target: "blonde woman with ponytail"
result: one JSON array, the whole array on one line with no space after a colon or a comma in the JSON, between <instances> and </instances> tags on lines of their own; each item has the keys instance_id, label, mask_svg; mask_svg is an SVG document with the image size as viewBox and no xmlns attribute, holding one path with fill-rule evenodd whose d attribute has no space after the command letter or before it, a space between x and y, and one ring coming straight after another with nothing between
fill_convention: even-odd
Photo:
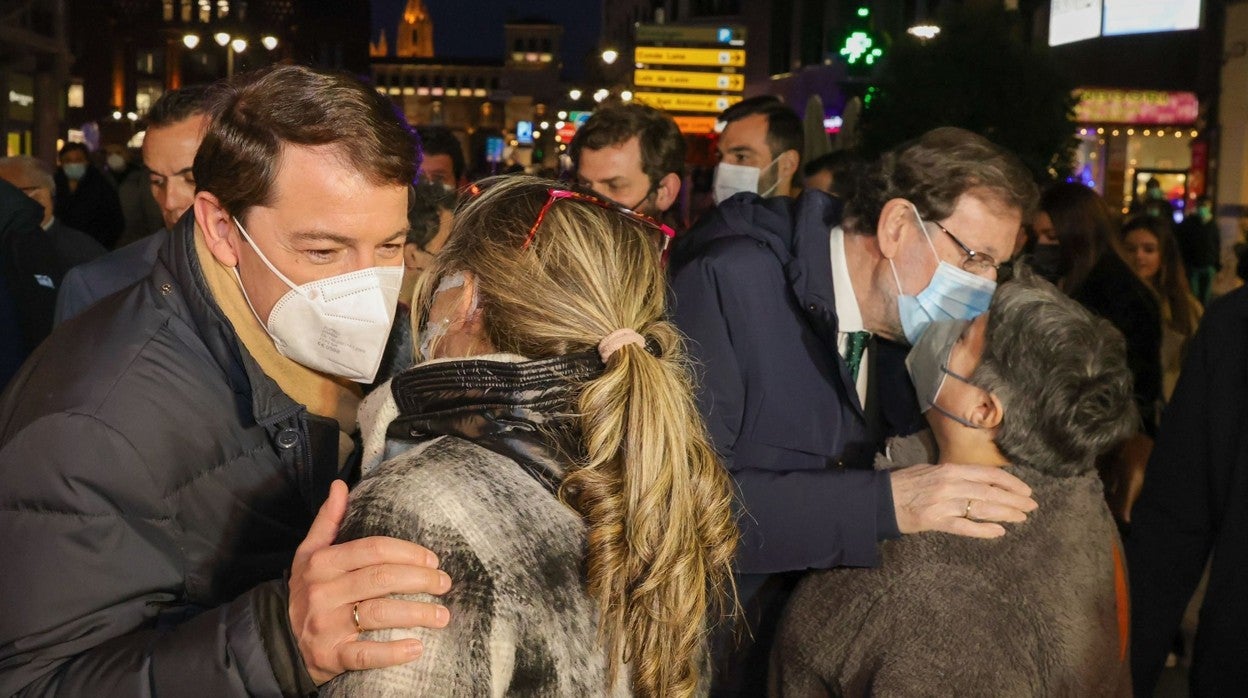
<instances>
[{"instance_id":1,"label":"blonde woman with ponytail","mask_svg":"<svg viewBox=\"0 0 1248 698\"><path fill-rule=\"evenodd\" d=\"M485 183L481 193L457 213L450 242L417 287L413 305L419 362L369 399L360 411L366 451L365 476L354 492L340 538L382 535L409 538L436 552L454 586L438 600L449 608L450 622L441 630L376 631L370 619L385 612L385 599L365 600L343 611L365 639L420 638L424 654L405 666L344 674L323 688L326 695L606 695L685 696L705 694L709 686L708 637L736 608L731 569L737 539L727 475L713 452L697 412L681 336L666 319L661 225L544 180L513 176Z\"/></svg>"}]
</instances>

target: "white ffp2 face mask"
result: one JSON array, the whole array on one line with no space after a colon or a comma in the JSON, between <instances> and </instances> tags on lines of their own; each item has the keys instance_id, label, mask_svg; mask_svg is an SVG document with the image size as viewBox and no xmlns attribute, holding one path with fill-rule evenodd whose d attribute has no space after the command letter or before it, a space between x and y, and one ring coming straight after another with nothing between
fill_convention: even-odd
<instances>
[{"instance_id":1,"label":"white ffp2 face mask","mask_svg":"<svg viewBox=\"0 0 1248 698\"><path fill-rule=\"evenodd\" d=\"M770 168L778 162L779 156L763 168L721 162L716 165L713 176L713 195L717 205L735 194L743 192L758 193L758 187L762 172ZM766 197L778 187L779 179L760 196Z\"/></svg>"},{"instance_id":2,"label":"white ffp2 face mask","mask_svg":"<svg viewBox=\"0 0 1248 698\"><path fill-rule=\"evenodd\" d=\"M267 324L262 321L243 288L244 297L281 354L309 368L363 383L370 383L375 379L396 312L403 271L403 266L368 268L299 285L295 284L279 271L259 249L241 224L234 219L243 238L256 253L269 270L291 289L272 307Z\"/></svg>"}]
</instances>

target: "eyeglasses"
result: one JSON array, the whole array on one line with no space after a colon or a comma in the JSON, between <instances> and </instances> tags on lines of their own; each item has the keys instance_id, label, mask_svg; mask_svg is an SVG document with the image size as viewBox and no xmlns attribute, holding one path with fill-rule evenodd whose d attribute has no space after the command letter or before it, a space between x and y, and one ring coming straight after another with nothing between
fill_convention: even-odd
<instances>
[{"instance_id":1,"label":"eyeglasses","mask_svg":"<svg viewBox=\"0 0 1248 698\"><path fill-rule=\"evenodd\" d=\"M932 220L935 225L946 234L963 252L965 256L961 264L962 269L977 275L984 275L990 270L997 274L1001 273L1004 267L1007 267L1008 263L997 263L995 259L986 253L975 251L966 245L938 221Z\"/></svg>"},{"instance_id":2,"label":"eyeglasses","mask_svg":"<svg viewBox=\"0 0 1248 698\"><path fill-rule=\"evenodd\" d=\"M546 200L529 231L521 249L527 249L533 241L540 226L548 212L555 202L562 199L572 199L589 203L619 214L644 225L659 233L662 237L660 250L664 261L666 261L668 248L675 235L674 229L650 217L619 205L584 193L562 189L550 189Z\"/></svg>"}]
</instances>

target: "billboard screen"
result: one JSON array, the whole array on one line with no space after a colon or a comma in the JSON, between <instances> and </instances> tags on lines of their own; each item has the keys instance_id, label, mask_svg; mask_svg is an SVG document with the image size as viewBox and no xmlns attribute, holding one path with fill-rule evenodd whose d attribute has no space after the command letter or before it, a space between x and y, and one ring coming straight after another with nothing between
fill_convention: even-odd
<instances>
[{"instance_id":1,"label":"billboard screen","mask_svg":"<svg viewBox=\"0 0 1248 698\"><path fill-rule=\"evenodd\" d=\"M1109 36L1144 33L1191 30L1199 29L1201 16L1201 0L1104 0L1104 11L1102 35Z\"/></svg>"},{"instance_id":2,"label":"billboard screen","mask_svg":"<svg viewBox=\"0 0 1248 698\"><path fill-rule=\"evenodd\" d=\"M1102 20L1102 0L1052 0L1050 5L1049 28L1049 46L1056 46L1096 37L1100 35Z\"/></svg>"},{"instance_id":3,"label":"billboard screen","mask_svg":"<svg viewBox=\"0 0 1248 698\"><path fill-rule=\"evenodd\" d=\"M515 130L517 143L520 145L533 145L533 123L530 121L521 121L517 121Z\"/></svg>"}]
</instances>

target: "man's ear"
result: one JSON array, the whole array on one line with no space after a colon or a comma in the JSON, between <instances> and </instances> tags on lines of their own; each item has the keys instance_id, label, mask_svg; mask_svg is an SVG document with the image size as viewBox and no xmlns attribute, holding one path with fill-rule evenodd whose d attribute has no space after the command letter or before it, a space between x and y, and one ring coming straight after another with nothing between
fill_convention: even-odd
<instances>
[{"instance_id":1,"label":"man's ear","mask_svg":"<svg viewBox=\"0 0 1248 698\"><path fill-rule=\"evenodd\" d=\"M967 417L970 422L978 427L990 430L996 429L1001 425L1004 415L1004 406L996 395L981 389L981 398L977 401Z\"/></svg>"},{"instance_id":2,"label":"man's ear","mask_svg":"<svg viewBox=\"0 0 1248 698\"><path fill-rule=\"evenodd\" d=\"M905 240L906 236L913 233L916 224L911 203L905 199L895 198L886 202L882 208L878 221L876 231L877 244L884 258L889 259L895 259Z\"/></svg>"},{"instance_id":3,"label":"man's ear","mask_svg":"<svg viewBox=\"0 0 1248 698\"><path fill-rule=\"evenodd\" d=\"M778 176L781 181L787 181L791 182L800 164L800 153L794 149L790 149L781 154L777 163Z\"/></svg>"},{"instance_id":4,"label":"man's ear","mask_svg":"<svg viewBox=\"0 0 1248 698\"><path fill-rule=\"evenodd\" d=\"M239 260L237 246L238 240L234 232L234 223L231 216L220 203L216 196L204 190L196 193L193 205L198 234L202 234L209 251L223 265L231 268L238 266Z\"/></svg>"},{"instance_id":5,"label":"man's ear","mask_svg":"<svg viewBox=\"0 0 1248 698\"><path fill-rule=\"evenodd\" d=\"M676 173L672 172L667 174L659 180L655 195L655 206L660 212L664 212L671 208L678 198L682 182L681 177Z\"/></svg>"}]
</instances>

